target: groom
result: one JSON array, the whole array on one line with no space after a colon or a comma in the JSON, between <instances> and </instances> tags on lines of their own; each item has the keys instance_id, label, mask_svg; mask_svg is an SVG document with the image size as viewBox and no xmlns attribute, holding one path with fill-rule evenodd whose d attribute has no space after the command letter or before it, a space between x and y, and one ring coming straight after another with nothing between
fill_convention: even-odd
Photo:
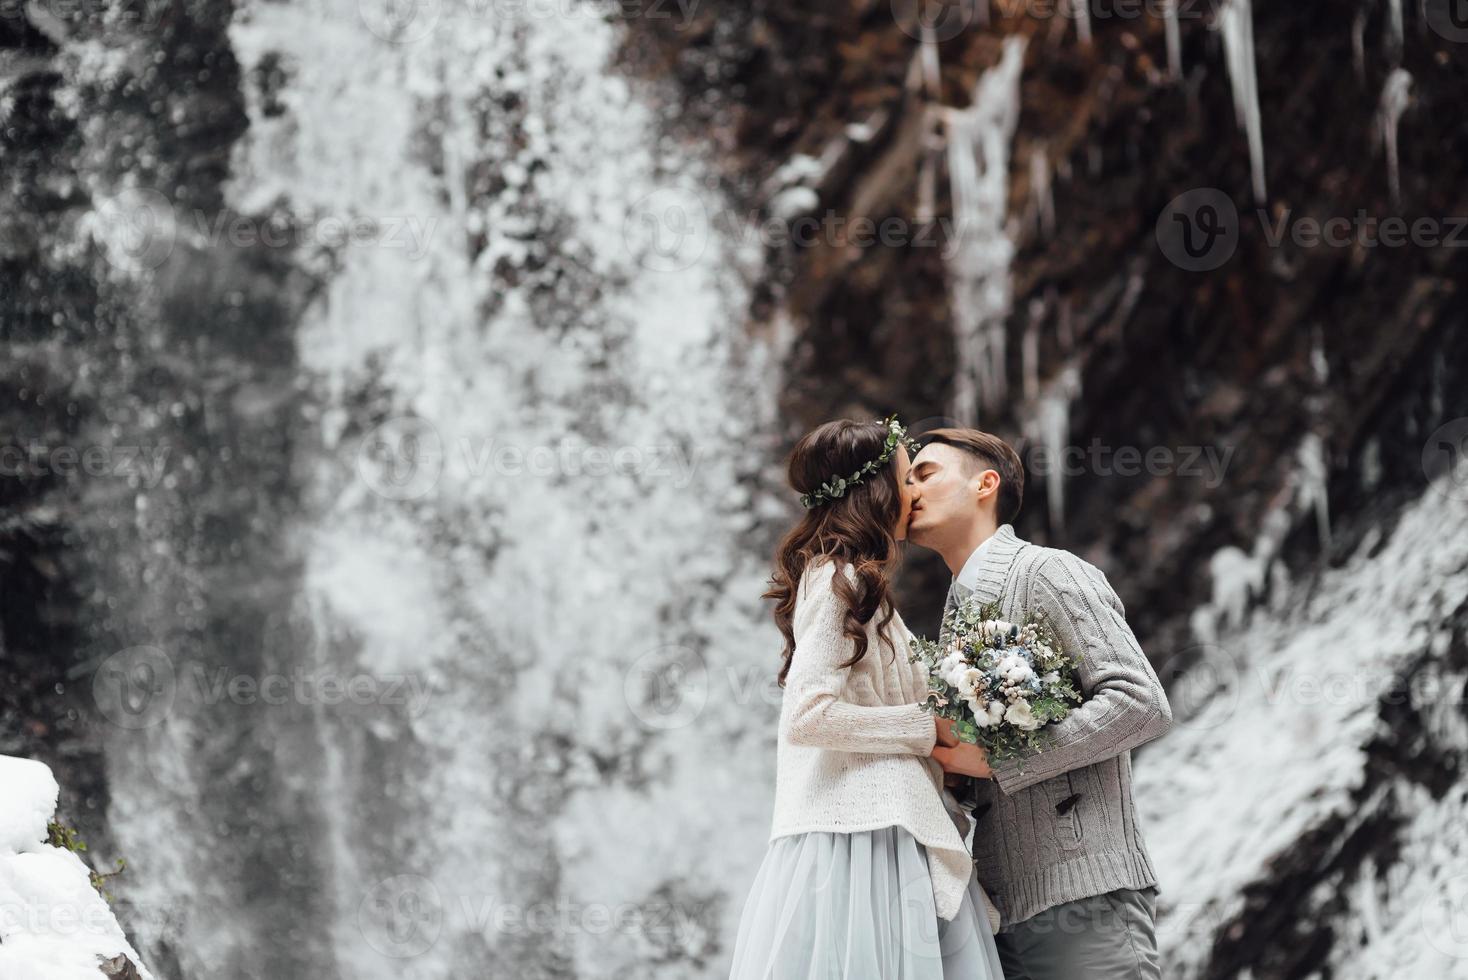
<instances>
[{"instance_id":1,"label":"groom","mask_svg":"<svg viewBox=\"0 0 1468 980\"><path fill-rule=\"evenodd\" d=\"M1127 624L1121 603L1100 570L1069 552L1031 544L1017 537L1009 523L1020 510L1024 473L1017 453L999 437L973 429L949 428L928 432L907 476L913 498L908 535L916 543L939 553L955 577L947 599L948 608L972 594L984 602L1000 600L1005 618L1023 622L1027 612L1047 615L1065 649L1080 656L1079 674L1084 703L1048 729L1040 751L991 766L984 749L954 740L945 728L934 756L948 773L965 776L957 790L975 820L974 847L977 877L1002 914L1004 925L996 939L1007 980L1155 980L1161 975L1154 926L1156 879L1141 834L1131 791L1131 750L1165 733L1172 715L1160 683Z\"/></svg>"}]
</instances>

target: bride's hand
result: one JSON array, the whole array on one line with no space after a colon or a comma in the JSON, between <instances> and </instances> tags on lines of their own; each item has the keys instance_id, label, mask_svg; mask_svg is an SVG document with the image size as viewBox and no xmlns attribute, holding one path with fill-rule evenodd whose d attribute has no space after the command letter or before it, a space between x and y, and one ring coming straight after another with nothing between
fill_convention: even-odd
<instances>
[{"instance_id":1,"label":"bride's hand","mask_svg":"<svg viewBox=\"0 0 1468 980\"><path fill-rule=\"evenodd\" d=\"M935 746L931 756L938 762L945 772L981 778L993 778L993 772L989 765L987 751L976 745L964 743L954 746Z\"/></svg>"},{"instance_id":2,"label":"bride's hand","mask_svg":"<svg viewBox=\"0 0 1468 980\"><path fill-rule=\"evenodd\" d=\"M939 717L935 718L937 734L936 746L950 747L958 745L960 740L953 731L953 719Z\"/></svg>"}]
</instances>

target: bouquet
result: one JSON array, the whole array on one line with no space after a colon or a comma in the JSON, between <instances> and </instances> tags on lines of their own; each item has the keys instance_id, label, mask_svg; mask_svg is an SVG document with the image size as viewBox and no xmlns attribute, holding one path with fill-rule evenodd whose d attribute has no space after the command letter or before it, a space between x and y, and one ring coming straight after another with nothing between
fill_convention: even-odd
<instances>
[{"instance_id":1,"label":"bouquet","mask_svg":"<svg viewBox=\"0 0 1468 980\"><path fill-rule=\"evenodd\" d=\"M1076 660L1061 646L1049 624L1042 618L1029 617L1023 624L1002 620L997 601L981 605L968 599L951 609L945 617L941 643L921 638L912 639L911 662L922 662L928 673L930 691L925 703L936 715L954 720L953 731L961 740L985 747L994 762L1012 759L1041 746L1043 728L1066 717L1082 700L1076 681Z\"/></svg>"}]
</instances>

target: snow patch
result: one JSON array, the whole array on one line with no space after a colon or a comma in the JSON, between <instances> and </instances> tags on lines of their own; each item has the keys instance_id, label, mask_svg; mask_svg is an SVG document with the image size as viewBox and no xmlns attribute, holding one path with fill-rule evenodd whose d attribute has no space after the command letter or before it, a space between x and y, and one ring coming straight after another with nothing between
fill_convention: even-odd
<instances>
[{"instance_id":1,"label":"snow patch","mask_svg":"<svg viewBox=\"0 0 1468 980\"><path fill-rule=\"evenodd\" d=\"M48 836L48 824L57 807L59 788L49 768L40 762L12 757L0 757L0 786L5 786L5 793L0 798L0 852L31 852L39 849Z\"/></svg>"},{"instance_id":2,"label":"snow patch","mask_svg":"<svg viewBox=\"0 0 1468 980\"><path fill-rule=\"evenodd\" d=\"M89 868L72 852L46 844L48 824L55 811L59 790L49 768L37 761L0 756L0 784L6 788L0 803L0 977L18 980L99 980L99 962L126 954L146 980L152 977L132 948L106 901L91 884Z\"/></svg>"}]
</instances>

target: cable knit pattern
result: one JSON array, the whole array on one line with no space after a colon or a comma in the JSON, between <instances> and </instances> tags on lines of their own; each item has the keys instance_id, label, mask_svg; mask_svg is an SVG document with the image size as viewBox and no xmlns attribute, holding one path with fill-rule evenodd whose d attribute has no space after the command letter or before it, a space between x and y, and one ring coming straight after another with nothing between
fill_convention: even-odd
<instances>
[{"instance_id":1,"label":"cable knit pattern","mask_svg":"<svg viewBox=\"0 0 1468 980\"><path fill-rule=\"evenodd\" d=\"M995 780L974 780L970 799L975 819L975 859L980 882L989 890L1006 923L1020 922L1053 906L1123 888L1142 889L1157 883L1142 837L1132 796L1130 751L1164 733L1171 726L1171 711L1160 683L1127 623L1123 606L1101 570L1068 552L1025 543L1006 523L983 554L973 594L982 602L1000 600L1005 618L1021 621L1028 611L1047 614L1065 648L1080 654L1080 686L1086 701L1052 729L1041 750L995 767ZM956 582L949 596L950 604L970 594Z\"/></svg>"},{"instance_id":2,"label":"cable knit pattern","mask_svg":"<svg viewBox=\"0 0 1468 980\"><path fill-rule=\"evenodd\" d=\"M832 589L834 563L814 563L801 580L793 620L795 649L783 696L777 744L777 773L772 839L813 831L854 833L894 826L905 828L926 849L938 916L952 921L973 872L972 858L942 802L942 769L929 757L937 736L933 716L919 704L928 687L922 666L909 662L909 630L896 614L887 628L894 647L883 645L876 629L877 615L867 626L868 654L850 668L840 666L854 654L854 645L841 628L846 606ZM991 922L997 929L998 914L989 906Z\"/></svg>"}]
</instances>

